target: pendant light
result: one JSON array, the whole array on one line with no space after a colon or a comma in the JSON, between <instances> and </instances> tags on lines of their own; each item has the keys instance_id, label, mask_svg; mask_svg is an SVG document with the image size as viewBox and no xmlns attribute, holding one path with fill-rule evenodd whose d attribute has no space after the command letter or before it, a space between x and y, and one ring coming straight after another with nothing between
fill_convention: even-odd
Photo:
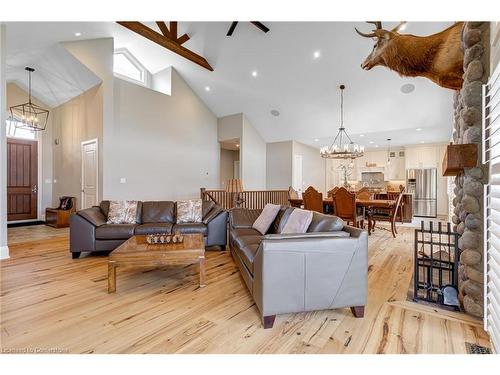
<instances>
[{"instance_id":1,"label":"pendant light","mask_svg":"<svg viewBox=\"0 0 500 375\"><path fill-rule=\"evenodd\" d=\"M364 152L364 146L360 146L352 141L345 129L344 124L343 96L345 85L340 85L341 95L341 114L340 125L339 130L332 144L328 147L322 147L320 151L320 155L324 158L337 159L355 159L363 156Z\"/></svg>"},{"instance_id":2,"label":"pendant light","mask_svg":"<svg viewBox=\"0 0 500 375\"><path fill-rule=\"evenodd\" d=\"M28 93L29 95L27 103L22 104L10 107L11 118L16 127L28 129L34 131L40 131L45 130L49 114L49 111L41 107L36 104L32 103L31 74L36 70L27 66L25 69L28 73Z\"/></svg>"}]
</instances>

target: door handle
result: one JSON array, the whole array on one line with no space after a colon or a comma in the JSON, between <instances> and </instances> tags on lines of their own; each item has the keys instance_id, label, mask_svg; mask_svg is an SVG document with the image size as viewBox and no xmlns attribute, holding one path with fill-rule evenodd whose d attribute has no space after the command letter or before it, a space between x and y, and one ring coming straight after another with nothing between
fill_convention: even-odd
<instances>
[{"instance_id":1,"label":"door handle","mask_svg":"<svg viewBox=\"0 0 500 375\"><path fill-rule=\"evenodd\" d=\"M37 185L33 185L35 186L31 189L32 193L36 194L38 189L37 190Z\"/></svg>"}]
</instances>

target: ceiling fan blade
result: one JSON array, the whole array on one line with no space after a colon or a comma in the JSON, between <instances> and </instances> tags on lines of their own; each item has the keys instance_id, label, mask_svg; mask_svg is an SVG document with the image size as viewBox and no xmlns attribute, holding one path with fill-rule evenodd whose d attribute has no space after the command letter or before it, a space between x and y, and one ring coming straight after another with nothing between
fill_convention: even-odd
<instances>
[{"instance_id":1,"label":"ceiling fan blade","mask_svg":"<svg viewBox=\"0 0 500 375\"><path fill-rule=\"evenodd\" d=\"M256 21L251 21L251 23L265 33L267 33L270 29L263 24L263 23Z\"/></svg>"},{"instance_id":2,"label":"ceiling fan blade","mask_svg":"<svg viewBox=\"0 0 500 375\"><path fill-rule=\"evenodd\" d=\"M231 24L231 25L226 35L229 36L231 36L233 33L238 23L238 21L233 21Z\"/></svg>"}]
</instances>

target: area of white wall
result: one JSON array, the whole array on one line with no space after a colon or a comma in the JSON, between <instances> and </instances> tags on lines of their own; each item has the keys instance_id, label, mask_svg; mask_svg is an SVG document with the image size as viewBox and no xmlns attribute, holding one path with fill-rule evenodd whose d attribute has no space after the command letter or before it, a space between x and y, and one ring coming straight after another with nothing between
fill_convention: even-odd
<instances>
[{"instance_id":1,"label":"area of white wall","mask_svg":"<svg viewBox=\"0 0 500 375\"><path fill-rule=\"evenodd\" d=\"M247 118L243 114L243 124L241 141L240 146L240 154L241 158L240 163L242 181L245 190L262 190L266 189L266 142L252 125Z\"/></svg>"},{"instance_id":2,"label":"area of white wall","mask_svg":"<svg viewBox=\"0 0 500 375\"><path fill-rule=\"evenodd\" d=\"M151 75L151 88L156 91L163 93L167 95L171 95L171 67L162 70L156 73Z\"/></svg>"},{"instance_id":3,"label":"area of white wall","mask_svg":"<svg viewBox=\"0 0 500 375\"><path fill-rule=\"evenodd\" d=\"M293 141L284 141L282 142L274 142L266 144L266 188L272 190L279 190L288 189L292 184L293 175L292 170Z\"/></svg>"},{"instance_id":4,"label":"area of white wall","mask_svg":"<svg viewBox=\"0 0 500 375\"><path fill-rule=\"evenodd\" d=\"M45 208L53 206L53 169L52 156L53 122L54 111L47 104L33 97L33 102L38 105L50 110L49 115L45 131L36 132L35 136L38 141L38 164L39 180L38 192L39 196L38 203L38 217L44 220ZM28 93L14 83L7 84L7 99L6 108L26 102L28 97Z\"/></svg>"},{"instance_id":5,"label":"area of white wall","mask_svg":"<svg viewBox=\"0 0 500 375\"><path fill-rule=\"evenodd\" d=\"M220 149L220 185L224 190L226 181L230 179L236 178L234 175L234 165L235 161L239 161L239 151L230 150L224 149Z\"/></svg>"},{"instance_id":6,"label":"area of white wall","mask_svg":"<svg viewBox=\"0 0 500 375\"><path fill-rule=\"evenodd\" d=\"M200 187L210 187L219 186L219 145L217 137L217 118L173 68L171 74L172 87L171 96L115 78L114 89L114 122L113 137L107 141L105 152L106 173L105 198L114 199L130 199L149 200L178 199L198 197Z\"/></svg>"},{"instance_id":7,"label":"area of white wall","mask_svg":"<svg viewBox=\"0 0 500 375\"><path fill-rule=\"evenodd\" d=\"M302 191L306 191L307 187L312 186L317 190L325 194L326 175L325 177L325 159L321 157L318 149L296 141L293 141L293 158L297 155L302 155Z\"/></svg>"},{"instance_id":8,"label":"area of white wall","mask_svg":"<svg viewBox=\"0 0 500 375\"><path fill-rule=\"evenodd\" d=\"M63 46L88 68L101 79L102 83L99 87L99 93L102 97L102 131L98 139L99 148L98 151L99 158L98 163L99 169L98 200L112 196L114 192L111 190L112 184L109 173L116 163L116 159L120 159L121 155L117 154L113 148L113 140L115 136L115 126L113 118L114 113L113 108L113 94L114 86L113 65L114 43L113 38L105 38L101 39L87 40L63 43ZM80 142L80 140L75 140L75 142Z\"/></svg>"},{"instance_id":9,"label":"area of white wall","mask_svg":"<svg viewBox=\"0 0 500 375\"><path fill-rule=\"evenodd\" d=\"M0 259L5 259L9 258L9 249L7 245L7 160L6 131L6 98L7 94L6 79L6 25L1 23L0 24L0 164L0 246Z\"/></svg>"},{"instance_id":10,"label":"area of white wall","mask_svg":"<svg viewBox=\"0 0 500 375\"><path fill-rule=\"evenodd\" d=\"M243 131L243 113L238 114L230 115L218 118L218 127L217 132L219 141L225 141L238 138L241 139Z\"/></svg>"},{"instance_id":11,"label":"area of white wall","mask_svg":"<svg viewBox=\"0 0 500 375\"><path fill-rule=\"evenodd\" d=\"M98 142L102 142L103 124L103 102L101 85L89 90L52 110L52 116L53 139L58 141L52 143L54 180L56 181L53 186L53 200L57 203L60 196L76 196L77 209L81 209L81 142L97 138ZM102 169L102 158L98 166ZM102 181L102 170L99 174Z\"/></svg>"}]
</instances>

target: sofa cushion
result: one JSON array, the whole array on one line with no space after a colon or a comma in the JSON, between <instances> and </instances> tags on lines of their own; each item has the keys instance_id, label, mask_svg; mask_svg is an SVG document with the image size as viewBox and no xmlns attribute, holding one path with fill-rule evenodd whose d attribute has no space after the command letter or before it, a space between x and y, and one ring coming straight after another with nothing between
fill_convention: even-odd
<instances>
[{"instance_id":1,"label":"sofa cushion","mask_svg":"<svg viewBox=\"0 0 500 375\"><path fill-rule=\"evenodd\" d=\"M109 206L109 210L107 220L107 224L136 224L137 222L138 201L132 200L121 200L117 201L110 201Z\"/></svg>"},{"instance_id":2,"label":"sofa cushion","mask_svg":"<svg viewBox=\"0 0 500 375\"><path fill-rule=\"evenodd\" d=\"M287 234L290 233L306 233L307 230L312 220L313 216L313 212L308 210L298 209L293 210L285 224L281 233Z\"/></svg>"},{"instance_id":3,"label":"sofa cushion","mask_svg":"<svg viewBox=\"0 0 500 375\"><path fill-rule=\"evenodd\" d=\"M252 228L257 230L263 235L267 233L268 230L274 221L276 217L280 210L281 206L273 204L267 203L261 213L252 225Z\"/></svg>"},{"instance_id":4,"label":"sofa cushion","mask_svg":"<svg viewBox=\"0 0 500 375\"><path fill-rule=\"evenodd\" d=\"M176 223L202 223L202 199L191 199L189 200L180 200L176 202Z\"/></svg>"},{"instance_id":5,"label":"sofa cushion","mask_svg":"<svg viewBox=\"0 0 500 375\"><path fill-rule=\"evenodd\" d=\"M254 260L259 247L259 244L250 244L246 246L241 248L239 247L236 249L237 253L245 265L252 274L253 274L254 270Z\"/></svg>"},{"instance_id":6,"label":"sofa cushion","mask_svg":"<svg viewBox=\"0 0 500 375\"><path fill-rule=\"evenodd\" d=\"M181 224L176 224L173 226L172 233L179 231L183 234L191 234L200 233L206 236L208 232L207 225L202 223L179 223Z\"/></svg>"},{"instance_id":7,"label":"sofa cushion","mask_svg":"<svg viewBox=\"0 0 500 375\"><path fill-rule=\"evenodd\" d=\"M85 219L97 227L101 225L106 224L107 221L100 208L96 206L89 208L78 211L77 214Z\"/></svg>"},{"instance_id":8,"label":"sofa cushion","mask_svg":"<svg viewBox=\"0 0 500 375\"><path fill-rule=\"evenodd\" d=\"M257 234L259 235L251 235L239 236L235 238L235 241L238 247L242 248L249 245L255 245L253 244L259 245L262 240L263 235Z\"/></svg>"},{"instance_id":9,"label":"sofa cushion","mask_svg":"<svg viewBox=\"0 0 500 375\"><path fill-rule=\"evenodd\" d=\"M137 225L135 228L134 232L136 235L157 234L171 234L173 225L172 223L147 223L145 224Z\"/></svg>"},{"instance_id":10,"label":"sofa cushion","mask_svg":"<svg viewBox=\"0 0 500 375\"><path fill-rule=\"evenodd\" d=\"M142 203L142 216L141 221L143 224L150 223L175 223L175 206L174 202L170 201L147 201Z\"/></svg>"},{"instance_id":11,"label":"sofa cushion","mask_svg":"<svg viewBox=\"0 0 500 375\"><path fill-rule=\"evenodd\" d=\"M268 231L268 234L277 234L281 233L288 219L288 218L295 208L296 207L282 207L272 225Z\"/></svg>"},{"instance_id":12,"label":"sofa cushion","mask_svg":"<svg viewBox=\"0 0 500 375\"><path fill-rule=\"evenodd\" d=\"M96 239L105 240L110 240L127 239L134 235L134 229L136 225L134 224L105 224L96 228L95 233L96 231Z\"/></svg>"},{"instance_id":13,"label":"sofa cushion","mask_svg":"<svg viewBox=\"0 0 500 375\"><path fill-rule=\"evenodd\" d=\"M230 211L230 217L231 225L235 228L252 228L253 224L260 214L262 210L258 209L253 209L235 208Z\"/></svg>"},{"instance_id":14,"label":"sofa cushion","mask_svg":"<svg viewBox=\"0 0 500 375\"><path fill-rule=\"evenodd\" d=\"M243 228L239 229L231 229L230 234L230 241L234 243L238 237L246 236L250 235L251 236L258 236L262 237L262 235L256 230L252 228Z\"/></svg>"},{"instance_id":15,"label":"sofa cushion","mask_svg":"<svg viewBox=\"0 0 500 375\"><path fill-rule=\"evenodd\" d=\"M344 226L344 221L340 218L336 216L330 215L326 215L315 212L314 211L312 221L307 231L308 232L327 232L340 231Z\"/></svg>"},{"instance_id":16,"label":"sofa cushion","mask_svg":"<svg viewBox=\"0 0 500 375\"><path fill-rule=\"evenodd\" d=\"M105 200L101 201L99 206L103 214L106 219L107 220L109 213L109 209L110 201L108 200ZM142 202L138 200L137 205L137 217L136 221L137 223L141 223L142 209Z\"/></svg>"}]
</instances>

